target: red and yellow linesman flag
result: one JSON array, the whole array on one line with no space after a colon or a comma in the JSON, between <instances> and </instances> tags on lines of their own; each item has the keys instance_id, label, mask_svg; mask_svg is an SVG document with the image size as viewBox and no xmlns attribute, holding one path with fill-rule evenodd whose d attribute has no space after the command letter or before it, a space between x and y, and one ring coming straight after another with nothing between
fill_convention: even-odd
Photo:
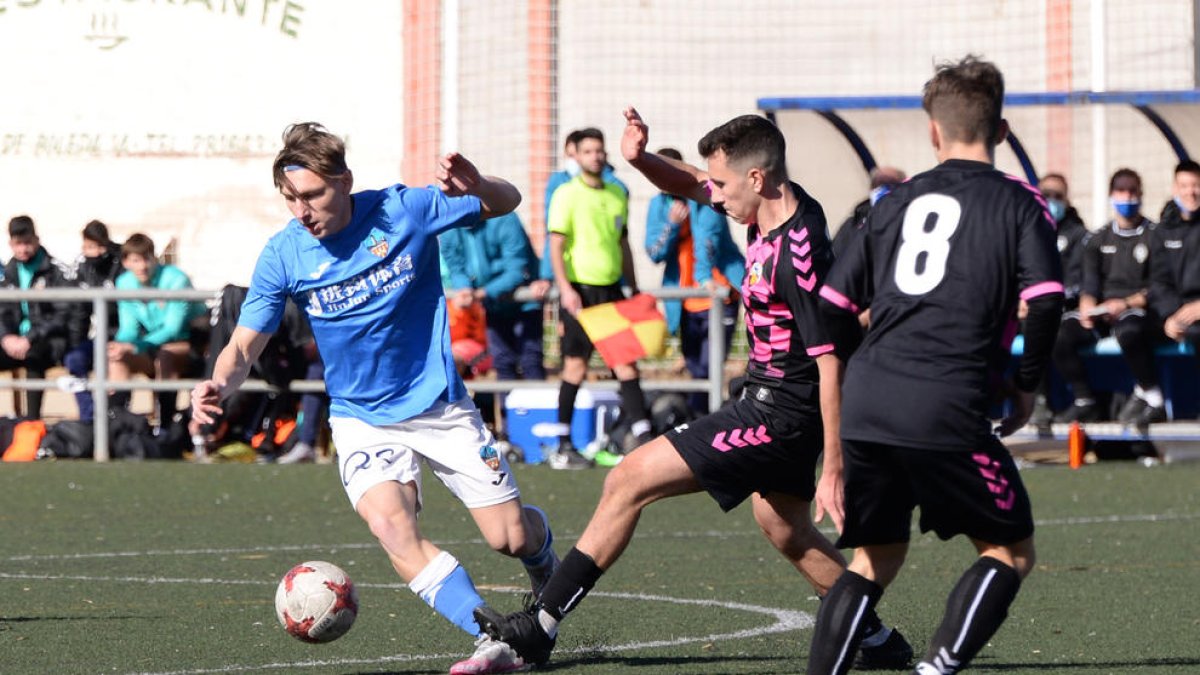
<instances>
[{"instance_id":1,"label":"red and yellow linesman flag","mask_svg":"<svg viewBox=\"0 0 1200 675\"><path fill-rule=\"evenodd\" d=\"M664 347L667 330L665 319L657 307L655 298L649 294L641 293L628 299L584 308L578 314L577 319L607 365L611 367L633 363L642 358L661 355Z\"/></svg>"}]
</instances>

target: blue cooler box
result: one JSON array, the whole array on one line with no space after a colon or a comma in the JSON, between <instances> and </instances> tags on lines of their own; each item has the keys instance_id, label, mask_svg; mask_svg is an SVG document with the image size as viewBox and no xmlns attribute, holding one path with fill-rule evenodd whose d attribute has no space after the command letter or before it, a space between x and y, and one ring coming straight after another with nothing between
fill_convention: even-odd
<instances>
[{"instance_id":1,"label":"blue cooler box","mask_svg":"<svg viewBox=\"0 0 1200 675\"><path fill-rule=\"evenodd\" d=\"M558 388L526 388L512 390L505 399L505 426L509 441L522 449L526 463L540 463L546 459L543 445L553 447L558 440L554 429L557 424ZM571 439L577 449L581 450L603 433L605 426L613 421L619 412L619 397L616 391L595 391L581 388L577 394L571 427Z\"/></svg>"}]
</instances>

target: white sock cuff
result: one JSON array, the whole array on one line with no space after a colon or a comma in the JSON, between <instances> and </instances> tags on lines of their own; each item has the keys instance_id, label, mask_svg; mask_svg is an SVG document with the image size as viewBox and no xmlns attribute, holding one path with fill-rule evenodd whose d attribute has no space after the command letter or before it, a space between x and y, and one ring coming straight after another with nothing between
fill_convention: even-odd
<instances>
[{"instance_id":1,"label":"white sock cuff","mask_svg":"<svg viewBox=\"0 0 1200 675\"><path fill-rule=\"evenodd\" d=\"M436 587L450 575L459 566L459 562L453 555L443 550L419 572L408 584L409 588L416 594L421 597L430 590Z\"/></svg>"},{"instance_id":2,"label":"white sock cuff","mask_svg":"<svg viewBox=\"0 0 1200 675\"><path fill-rule=\"evenodd\" d=\"M635 437L651 431L652 427L650 421L644 419L631 423L631 432Z\"/></svg>"},{"instance_id":3,"label":"white sock cuff","mask_svg":"<svg viewBox=\"0 0 1200 675\"><path fill-rule=\"evenodd\" d=\"M1164 396L1160 387L1155 386L1147 389L1143 389L1139 386L1140 391L1137 396L1151 406L1156 408L1163 407L1164 403Z\"/></svg>"}]
</instances>

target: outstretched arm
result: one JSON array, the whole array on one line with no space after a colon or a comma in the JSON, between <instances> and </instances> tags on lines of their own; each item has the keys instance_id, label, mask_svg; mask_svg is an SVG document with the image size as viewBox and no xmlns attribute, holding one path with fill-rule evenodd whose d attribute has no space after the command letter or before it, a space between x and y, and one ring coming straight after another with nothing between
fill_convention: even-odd
<instances>
[{"instance_id":1,"label":"outstretched arm","mask_svg":"<svg viewBox=\"0 0 1200 675\"><path fill-rule=\"evenodd\" d=\"M707 174L692 165L646 151L648 140L648 127L634 108L630 107L623 112L627 122L622 136L621 145L622 154L627 161L663 192L694 200L704 204L711 204L706 186L708 179Z\"/></svg>"},{"instance_id":2,"label":"outstretched arm","mask_svg":"<svg viewBox=\"0 0 1200 675\"><path fill-rule=\"evenodd\" d=\"M438 187L449 196L473 195L481 201L481 220L512 212L521 203L521 196L518 190L506 180L497 177L481 175L478 170L467 158L456 152L452 152L443 156L439 161L435 176Z\"/></svg>"}]
</instances>

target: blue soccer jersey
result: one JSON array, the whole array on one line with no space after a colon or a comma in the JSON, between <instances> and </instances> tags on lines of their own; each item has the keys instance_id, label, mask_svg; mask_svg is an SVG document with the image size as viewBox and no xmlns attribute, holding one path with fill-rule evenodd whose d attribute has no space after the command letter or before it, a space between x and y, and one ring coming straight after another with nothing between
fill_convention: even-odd
<instances>
[{"instance_id":1,"label":"blue soccer jersey","mask_svg":"<svg viewBox=\"0 0 1200 675\"><path fill-rule=\"evenodd\" d=\"M467 394L455 367L450 346L444 293L439 272L438 235L445 230L478 222L481 202L473 196L449 198L436 189L399 186L353 194L353 216L346 229L319 240L295 220L271 238L259 258L238 324L265 334L277 330L288 296L306 310L326 369L326 386L331 399L330 416L356 418L375 425L399 423L426 411L441 397L453 403Z\"/></svg>"}]
</instances>

